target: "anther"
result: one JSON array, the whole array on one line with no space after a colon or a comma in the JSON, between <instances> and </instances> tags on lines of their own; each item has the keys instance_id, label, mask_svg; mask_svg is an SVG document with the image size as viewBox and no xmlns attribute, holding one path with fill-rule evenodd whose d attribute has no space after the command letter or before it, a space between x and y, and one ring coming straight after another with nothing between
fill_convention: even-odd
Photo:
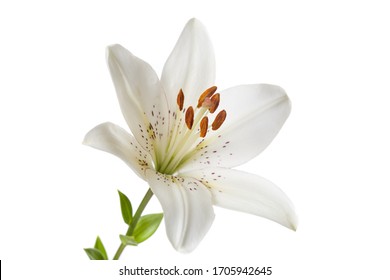
<instances>
[{"instance_id":1,"label":"anther","mask_svg":"<svg viewBox=\"0 0 390 280\"><path fill-rule=\"evenodd\" d=\"M204 138L206 136L208 127L208 117L206 116L204 117L203 117L200 123L200 137Z\"/></svg>"},{"instance_id":2,"label":"anther","mask_svg":"<svg viewBox=\"0 0 390 280\"><path fill-rule=\"evenodd\" d=\"M183 108L184 102L184 94L181 88L180 90L177 97L177 104L179 107L180 112Z\"/></svg>"},{"instance_id":3,"label":"anther","mask_svg":"<svg viewBox=\"0 0 390 280\"><path fill-rule=\"evenodd\" d=\"M197 108L199 108L201 107L203 103L206 98L210 97L216 92L217 88L216 86L213 86L209 88L204 91L200 96L198 100L198 103Z\"/></svg>"},{"instance_id":4,"label":"anther","mask_svg":"<svg viewBox=\"0 0 390 280\"><path fill-rule=\"evenodd\" d=\"M214 113L217 109L219 105L220 99L220 94L218 93L214 95L213 95L211 99L211 105L209 109L210 113Z\"/></svg>"},{"instance_id":5,"label":"anther","mask_svg":"<svg viewBox=\"0 0 390 280\"><path fill-rule=\"evenodd\" d=\"M226 112L227 111L223 110L219 112L215 118L212 124L212 130L216 130L221 127L221 126L225 120L226 118Z\"/></svg>"},{"instance_id":6,"label":"anther","mask_svg":"<svg viewBox=\"0 0 390 280\"><path fill-rule=\"evenodd\" d=\"M187 108L185 115L185 122L188 128L189 129L191 130L193 125L194 119L194 111L192 107L193 106L191 106Z\"/></svg>"}]
</instances>

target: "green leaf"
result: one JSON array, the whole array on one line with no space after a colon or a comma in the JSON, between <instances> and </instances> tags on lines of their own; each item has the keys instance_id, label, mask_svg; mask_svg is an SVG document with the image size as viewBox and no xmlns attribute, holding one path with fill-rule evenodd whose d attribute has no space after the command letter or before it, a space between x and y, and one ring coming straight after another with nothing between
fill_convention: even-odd
<instances>
[{"instance_id":1,"label":"green leaf","mask_svg":"<svg viewBox=\"0 0 390 280\"><path fill-rule=\"evenodd\" d=\"M132 206L130 201L127 196L118 190L119 195L120 199L121 210L123 219L126 224L130 225L130 224L132 220Z\"/></svg>"},{"instance_id":2,"label":"green leaf","mask_svg":"<svg viewBox=\"0 0 390 280\"><path fill-rule=\"evenodd\" d=\"M138 244L135 240L133 236L120 235L120 238L122 242L124 245L137 246Z\"/></svg>"},{"instance_id":3,"label":"green leaf","mask_svg":"<svg viewBox=\"0 0 390 280\"><path fill-rule=\"evenodd\" d=\"M108 260L108 257L104 246L99 236L98 235L95 243L94 248L98 250L101 254L105 260Z\"/></svg>"},{"instance_id":4,"label":"green leaf","mask_svg":"<svg viewBox=\"0 0 390 280\"><path fill-rule=\"evenodd\" d=\"M87 248L85 249L84 249L86 253L90 259L91 260L105 260L102 254L98 249L92 248Z\"/></svg>"},{"instance_id":5,"label":"green leaf","mask_svg":"<svg viewBox=\"0 0 390 280\"><path fill-rule=\"evenodd\" d=\"M135 228L133 235L137 243L140 243L146 240L153 235L159 226L161 222L163 217L163 213L158 213L160 214L151 214L143 216L140 218Z\"/></svg>"}]
</instances>

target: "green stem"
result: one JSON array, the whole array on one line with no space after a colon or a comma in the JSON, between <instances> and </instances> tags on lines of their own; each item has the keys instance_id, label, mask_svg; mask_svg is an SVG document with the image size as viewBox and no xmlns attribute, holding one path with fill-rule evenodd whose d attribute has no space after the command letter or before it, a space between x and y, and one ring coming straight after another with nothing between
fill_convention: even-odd
<instances>
[{"instance_id":1,"label":"green stem","mask_svg":"<svg viewBox=\"0 0 390 280\"><path fill-rule=\"evenodd\" d=\"M153 193L150 188L149 188L138 208L126 233L127 237L132 235L137 224L140 218L143 211L153 195ZM122 243L121 243L113 259L114 260L118 260L126 246Z\"/></svg>"}]
</instances>

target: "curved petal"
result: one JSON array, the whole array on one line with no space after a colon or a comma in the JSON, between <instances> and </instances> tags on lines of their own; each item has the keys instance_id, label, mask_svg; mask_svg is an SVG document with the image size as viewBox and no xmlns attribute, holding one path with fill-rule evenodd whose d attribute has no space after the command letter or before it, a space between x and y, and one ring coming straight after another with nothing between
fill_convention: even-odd
<instances>
[{"instance_id":1,"label":"curved petal","mask_svg":"<svg viewBox=\"0 0 390 280\"><path fill-rule=\"evenodd\" d=\"M104 123L97 126L87 133L84 139L83 144L87 145L100 150L113 154L123 160L127 165L131 167L138 176L145 180L145 170L153 166L151 162L151 158L149 154L142 149L133 136L117 125L110 123Z\"/></svg>"},{"instance_id":2,"label":"curved petal","mask_svg":"<svg viewBox=\"0 0 390 280\"><path fill-rule=\"evenodd\" d=\"M208 231L214 219L214 214L211 195L207 188L198 181L191 178L172 176L162 174L152 170L147 170L147 179L152 190L158 199L163 209L167 234L171 243L176 250L183 252L190 252L195 249Z\"/></svg>"},{"instance_id":3,"label":"curved petal","mask_svg":"<svg viewBox=\"0 0 390 280\"><path fill-rule=\"evenodd\" d=\"M241 164L251 159L256 156L266 148L277 134L289 115L291 107L289 99L284 90L278 86L263 84L256 84L254 85L243 85L231 88L221 92L221 99L219 108L226 110L227 114L226 120L219 129L214 131L210 130L204 141L198 145L181 168L182 171L209 167L233 167Z\"/></svg>"},{"instance_id":4,"label":"curved petal","mask_svg":"<svg viewBox=\"0 0 390 280\"><path fill-rule=\"evenodd\" d=\"M293 206L291 202L281 189L271 182L263 178L256 175L235 170L223 168L208 168L203 170L191 171L190 173L182 174L184 176L190 176L198 179L209 188L213 196L213 203L218 206L229 209L248 213L260 216L276 222L290 229L295 230L297 225L297 217Z\"/></svg>"},{"instance_id":5,"label":"curved petal","mask_svg":"<svg viewBox=\"0 0 390 280\"><path fill-rule=\"evenodd\" d=\"M166 99L160 82L154 70L145 62L132 54L120 45L112 45L107 48L107 60L113 82L115 86L120 106L125 119L133 134L142 147L154 156L155 152L154 147L157 145L165 145L168 135L168 125L164 122L168 122L168 115Z\"/></svg>"},{"instance_id":6,"label":"curved petal","mask_svg":"<svg viewBox=\"0 0 390 280\"><path fill-rule=\"evenodd\" d=\"M201 22L196 19L191 19L184 28L179 38L162 71L161 81L167 96L168 101L171 111L176 111L176 97L180 89L183 90L185 98L184 103L184 107L193 106L197 104L198 97L206 89L214 85L215 79L215 59L212 45L205 28Z\"/></svg>"}]
</instances>

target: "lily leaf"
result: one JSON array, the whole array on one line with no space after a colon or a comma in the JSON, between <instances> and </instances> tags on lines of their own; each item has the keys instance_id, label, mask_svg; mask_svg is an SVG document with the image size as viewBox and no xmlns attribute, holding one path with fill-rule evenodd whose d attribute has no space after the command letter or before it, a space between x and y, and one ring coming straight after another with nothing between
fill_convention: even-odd
<instances>
[{"instance_id":1,"label":"lily leaf","mask_svg":"<svg viewBox=\"0 0 390 280\"><path fill-rule=\"evenodd\" d=\"M121 210L123 219L126 224L130 225L130 224L132 220L132 206L130 201L127 196L118 190L119 195L120 199Z\"/></svg>"},{"instance_id":2,"label":"lily leaf","mask_svg":"<svg viewBox=\"0 0 390 280\"><path fill-rule=\"evenodd\" d=\"M105 260L105 259L102 254L98 249L94 248L88 248L84 249L86 253L90 259L91 260Z\"/></svg>"},{"instance_id":3,"label":"lily leaf","mask_svg":"<svg viewBox=\"0 0 390 280\"><path fill-rule=\"evenodd\" d=\"M108 257L104 246L99 236L98 235L94 246L95 250L96 249L100 252L104 259L104 260L108 260Z\"/></svg>"},{"instance_id":4,"label":"lily leaf","mask_svg":"<svg viewBox=\"0 0 390 280\"><path fill-rule=\"evenodd\" d=\"M160 213L156 214L151 214L143 216L140 218L135 228L133 235L137 243L140 243L146 240L153 235L159 226L161 222L163 217L163 213Z\"/></svg>"},{"instance_id":5,"label":"lily leaf","mask_svg":"<svg viewBox=\"0 0 390 280\"><path fill-rule=\"evenodd\" d=\"M124 245L137 246L138 244L134 238L134 236L132 236L120 235L120 238L122 242Z\"/></svg>"}]
</instances>

